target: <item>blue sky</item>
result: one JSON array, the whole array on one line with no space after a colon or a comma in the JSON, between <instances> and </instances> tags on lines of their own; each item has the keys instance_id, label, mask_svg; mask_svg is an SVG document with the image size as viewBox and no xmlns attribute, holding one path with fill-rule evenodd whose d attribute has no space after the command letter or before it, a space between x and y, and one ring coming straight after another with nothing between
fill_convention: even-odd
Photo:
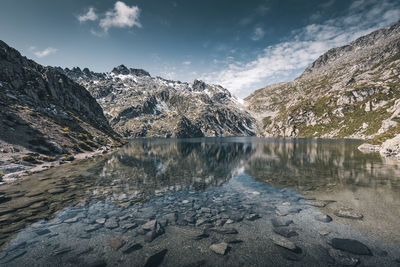
<instances>
[{"instance_id":1,"label":"blue sky","mask_svg":"<svg viewBox=\"0 0 400 267\"><path fill-rule=\"evenodd\" d=\"M245 97L255 90L268 84L295 79L315 59L330 48L343 45L378 28L395 23L400 20L400 2L395 0L359 0L355 1L335 0L254 0L250 1L216 0L172 0L125 0L121 1L105 0L60 1L56 0L2 0L0 12L0 39L17 49L24 55L44 65L67 67L87 67L94 71L105 72L120 64L136 68L143 68L155 76L184 81L191 81L198 77L210 83L218 83L240 97Z\"/></svg>"}]
</instances>

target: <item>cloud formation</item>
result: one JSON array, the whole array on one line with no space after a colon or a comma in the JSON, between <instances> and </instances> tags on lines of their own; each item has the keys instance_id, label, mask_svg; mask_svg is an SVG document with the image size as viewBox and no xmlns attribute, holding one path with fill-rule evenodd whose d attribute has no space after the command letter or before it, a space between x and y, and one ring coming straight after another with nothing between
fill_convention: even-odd
<instances>
[{"instance_id":1,"label":"cloud formation","mask_svg":"<svg viewBox=\"0 0 400 267\"><path fill-rule=\"evenodd\" d=\"M90 7L87 13L86 13L82 15L77 16L77 19L82 23L88 21L96 21L98 19L98 15L95 12L93 7Z\"/></svg>"},{"instance_id":2,"label":"cloud formation","mask_svg":"<svg viewBox=\"0 0 400 267\"><path fill-rule=\"evenodd\" d=\"M105 13L98 15L93 7L89 7L87 13L77 16L78 21L81 23L89 21L97 21L99 18L98 27L100 28L94 29L93 28L89 31L94 35L100 37L107 35L109 29L113 27L120 28L130 28L135 26L141 28L142 26L139 20L141 9L137 6L127 6L123 1L118 1L114 3L114 8L109 10Z\"/></svg>"},{"instance_id":3,"label":"cloud formation","mask_svg":"<svg viewBox=\"0 0 400 267\"><path fill-rule=\"evenodd\" d=\"M239 96L243 97L248 95L254 90L272 83L290 80L299 75L311 63L324 53L331 48L344 45L353 40L372 31L387 25L397 22L400 17L400 6L388 0L379 1L369 0L357 0L351 4L343 17L328 20L319 24L311 24L294 31L287 38L288 41L283 41L274 45L266 47L254 60L248 62L240 61L231 62L222 67L223 70L204 74L201 78L208 82L220 84Z\"/></svg>"},{"instance_id":4,"label":"cloud formation","mask_svg":"<svg viewBox=\"0 0 400 267\"><path fill-rule=\"evenodd\" d=\"M181 63L184 65L191 65L191 61L185 61Z\"/></svg>"},{"instance_id":5,"label":"cloud formation","mask_svg":"<svg viewBox=\"0 0 400 267\"><path fill-rule=\"evenodd\" d=\"M41 51L36 49L36 47L32 46L29 49L33 52L36 57L41 58L42 58L55 53L59 50L57 49L52 47L48 47L45 49Z\"/></svg>"},{"instance_id":6,"label":"cloud formation","mask_svg":"<svg viewBox=\"0 0 400 267\"><path fill-rule=\"evenodd\" d=\"M254 30L253 34L251 38L253 41L257 41L263 38L265 34L264 29L260 27L256 27Z\"/></svg>"},{"instance_id":7,"label":"cloud formation","mask_svg":"<svg viewBox=\"0 0 400 267\"><path fill-rule=\"evenodd\" d=\"M124 2L118 1L115 4L114 9L107 11L104 18L100 20L99 24L106 32L112 27L123 28L127 27L129 28L135 26L141 29L142 25L139 21L140 10L138 6L134 6L128 7Z\"/></svg>"}]
</instances>

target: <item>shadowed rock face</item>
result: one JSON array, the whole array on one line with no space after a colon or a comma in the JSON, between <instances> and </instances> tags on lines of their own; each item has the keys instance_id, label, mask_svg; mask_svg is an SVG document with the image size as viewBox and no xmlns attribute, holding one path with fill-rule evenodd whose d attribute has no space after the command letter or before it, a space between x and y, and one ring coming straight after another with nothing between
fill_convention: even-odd
<instances>
[{"instance_id":1,"label":"shadowed rock face","mask_svg":"<svg viewBox=\"0 0 400 267\"><path fill-rule=\"evenodd\" d=\"M109 125L100 106L86 89L73 81L53 67L44 67L24 57L16 50L0 40L0 148L4 149L3 155L11 157L14 151L25 152L37 152L45 154L73 153L78 143L84 139L91 142L89 146L95 148L100 145L105 145L119 138ZM81 140L77 137L81 133Z\"/></svg>"},{"instance_id":2,"label":"shadowed rock face","mask_svg":"<svg viewBox=\"0 0 400 267\"><path fill-rule=\"evenodd\" d=\"M143 70L128 68L123 65L116 67L109 73L95 73L87 70L83 71L78 68L60 70L86 88L97 100L102 107L113 129L125 137L182 137L219 136L248 136L255 135L255 120L241 105L236 97L232 96L228 90L216 85L209 85L196 79L193 83L166 80L159 77L151 77L149 73Z\"/></svg>"},{"instance_id":3,"label":"shadowed rock face","mask_svg":"<svg viewBox=\"0 0 400 267\"><path fill-rule=\"evenodd\" d=\"M300 77L291 82L287 82L271 85L256 91L245 99L250 110L257 114L263 129L261 135L266 136L352 138L371 139L372 143L379 144L400 132L398 124L399 115L400 83L399 73L400 59L400 22L392 26L383 28L360 38L342 47L334 48L322 55L306 69Z\"/></svg>"}]
</instances>

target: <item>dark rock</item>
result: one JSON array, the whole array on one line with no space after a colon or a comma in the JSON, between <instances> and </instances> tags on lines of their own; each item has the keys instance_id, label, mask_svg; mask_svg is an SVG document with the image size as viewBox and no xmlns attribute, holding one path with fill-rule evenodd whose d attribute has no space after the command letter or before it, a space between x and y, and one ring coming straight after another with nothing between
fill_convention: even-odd
<instances>
[{"instance_id":1,"label":"dark rock","mask_svg":"<svg viewBox=\"0 0 400 267\"><path fill-rule=\"evenodd\" d=\"M154 254L147 259L145 264L144 267L155 267L160 266L164 258L168 251L169 250L165 249Z\"/></svg>"},{"instance_id":2,"label":"dark rock","mask_svg":"<svg viewBox=\"0 0 400 267\"><path fill-rule=\"evenodd\" d=\"M246 220L253 221L258 219L261 218L258 214L250 214L245 216Z\"/></svg>"},{"instance_id":3,"label":"dark rock","mask_svg":"<svg viewBox=\"0 0 400 267\"><path fill-rule=\"evenodd\" d=\"M194 240L200 240L206 238L210 237L209 236L209 234L205 233L200 233L202 234L197 234L199 235L194 236Z\"/></svg>"},{"instance_id":4,"label":"dark rock","mask_svg":"<svg viewBox=\"0 0 400 267\"><path fill-rule=\"evenodd\" d=\"M130 243L128 244L124 247L122 251L124 254L128 254L134 251L141 249L143 246L139 243Z\"/></svg>"},{"instance_id":5,"label":"dark rock","mask_svg":"<svg viewBox=\"0 0 400 267\"><path fill-rule=\"evenodd\" d=\"M39 229L35 230L35 233L38 235L44 235L50 233L51 231L47 229Z\"/></svg>"},{"instance_id":6,"label":"dark rock","mask_svg":"<svg viewBox=\"0 0 400 267\"><path fill-rule=\"evenodd\" d=\"M234 228L211 228L207 230L211 231L221 234L238 234L238 231Z\"/></svg>"},{"instance_id":7,"label":"dark rock","mask_svg":"<svg viewBox=\"0 0 400 267\"><path fill-rule=\"evenodd\" d=\"M282 257L288 260L293 261L300 261L305 256L301 249L297 247L294 251L286 249L286 248L281 247L280 246L279 251Z\"/></svg>"},{"instance_id":8,"label":"dark rock","mask_svg":"<svg viewBox=\"0 0 400 267\"><path fill-rule=\"evenodd\" d=\"M357 240L349 239L334 238L331 240L331 244L333 248L348 252L359 255L372 255L372 253L370 249L365 245Z\"/></svg>"},{"instance_id":9,"label":"dark rock","mask_svg":"<svg viewBox=\"0 0 400 267\"><path fill-rule=\"evenodd\" d=\"M349 256L345 254L340 251L332 249L329 249L329 254L334 260L337 264L344 266L355 266L359 263L359 259L352 257Z\"/></svg>"}]
</instances>

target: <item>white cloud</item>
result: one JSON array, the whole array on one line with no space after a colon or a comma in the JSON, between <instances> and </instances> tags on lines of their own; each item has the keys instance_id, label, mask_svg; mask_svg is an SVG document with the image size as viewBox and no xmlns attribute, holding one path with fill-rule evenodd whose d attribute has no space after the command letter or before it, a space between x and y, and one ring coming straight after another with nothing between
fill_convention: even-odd
<instances>
[{"instance_id":1,"label":"white cloud","mask_svg":"<svg viewBox=\"0 0 400 267\"><path fill-rule=\"evenodd\" d=\"M294 31L285 39L290 41L281 42L265 48L254 60L246 62L229 62L222 66L220 71L203 74L201 78L207 82L220 84L241 97L249 95L254 90L269 84L292 79L300 74L311 63L324 53L331 48L344 45L357 38L381 27L397 22L400 16L400 6L388 0L381 1L365 0L360 0L353 3L346 12L345 16L328 20L320 24L312 24Z\"/></svg>"},{"instance_id":2,"label":"white cloud","mask_svg":"<svg viewBox=\"0 0 400 267\"><path fill-rule=\"evenodd\" d=\"M185 61L181 63L184 65L191 65L192 62L190 61Z\"/></svg>"},{"instance_id":3,"label":"white cloud","mask_svg":"<svg viewBox=\"0 0 400 267\"><path fill-rule=\"evenodd\" d=\"M123 28L127 27L130 28L134 26L141 28L142 26L139 20L140 10L138 6L134 6L128 7L124 2L118 1L115 4L114 9L106 12L105 17L100 20L99 26L106 32L112 27Z\"/></svg>"},{"instance_id":4,"label":"white cloud","mask_svg":"<svg viewBox=\"0 0 400 267\"><path fill-rule=\"evenodd\" d=\"M36 48L37 47L32 46L29 48L32 52L33 50L34 55L39 58L45 57L52 54L56 53L58 50L58 49L51 47L49 47L41 51L37 51Z\"/></svg>"},{"instance_id":5,"label":"white cloud","mask_svg":"<svg viewBox=\"0 0 400 267\"><path fill-rule=\"evenodd\" d=\"M257 41L263 38L265 34L264 30L260 27L256 27L254 30L253 34L251 38L253 41Z\"/></svg>"},{"instance_id":6,"label":"white cloud","mask_svg":"<svg viewBox=\"0 0 400 267\"><path fill-rule=\"evenodd\" d=\"M82 15L80 15L76 18L82 23L82 22L91 21L95 21L98 19L98 15L95 12L93 7L90 7L87 13Z\"/></svg>"}]
</instances>

